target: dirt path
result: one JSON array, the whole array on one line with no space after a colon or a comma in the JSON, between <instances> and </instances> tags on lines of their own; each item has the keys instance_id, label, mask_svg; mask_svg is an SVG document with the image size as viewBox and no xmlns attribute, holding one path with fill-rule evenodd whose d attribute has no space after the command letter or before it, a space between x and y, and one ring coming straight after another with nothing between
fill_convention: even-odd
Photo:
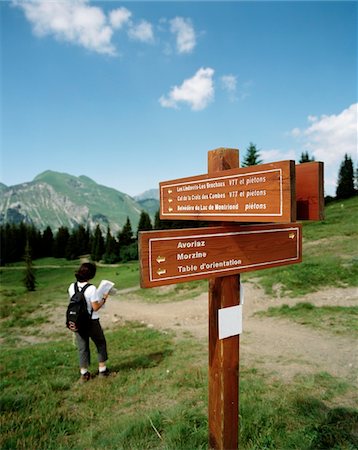
<instances>
[{"instance_id":1,"label":"dirt path","mask_svg":"<svg viewBox=\"0 0 358 450\"><path fill-rule=\"evenodd\" d=\"M274 318L261 318L253 315L256 311L264 310L271 306L286 303L293 304L295 300L282 298L273 300L264 294L262 290L247 282L245 286L244 330L240 340L241 362L245 365L253 365L287 380L291 379L298 373L315 373L324 371L358 385L358 346L354 339L314 330L306 326L296 324L291 321ZM118 292L107 304L105 309L101 315L104 326L110 327L125 321L137 320L155 328L175 330L179 334L187 332L202 341L206 346L208 331L208 301L206 293L196 298L172 303L151 304L140 301L131 293ZM308 301L317 306L326 305L336 305L349 306L358 305L358 290L353 288L346 289L332 289L299 298L296 302ZM121 296L130 296L130 300L121 299Z\"/></svg>"}]
</instances>

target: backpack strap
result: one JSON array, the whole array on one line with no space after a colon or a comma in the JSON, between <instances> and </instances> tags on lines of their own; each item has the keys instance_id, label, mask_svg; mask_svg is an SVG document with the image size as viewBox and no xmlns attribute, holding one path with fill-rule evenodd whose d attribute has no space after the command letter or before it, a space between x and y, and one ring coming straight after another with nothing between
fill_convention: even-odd
<instances>
[{"instance_id":1,"label":"backpack strap","mask_svg":"<svg viewBox=\"0 0 358 450\"><path fill-rule=\"evenodd\" d=\"M81 291L84 295L86 289L92 284L88 283L82 287ZM77 287L77 292L79 291L78 284L78 282L76 282L75 285L75 292ZM93 310L93 309L91 306L90 318L92 318Z\"/></svg>"}]
</instances>

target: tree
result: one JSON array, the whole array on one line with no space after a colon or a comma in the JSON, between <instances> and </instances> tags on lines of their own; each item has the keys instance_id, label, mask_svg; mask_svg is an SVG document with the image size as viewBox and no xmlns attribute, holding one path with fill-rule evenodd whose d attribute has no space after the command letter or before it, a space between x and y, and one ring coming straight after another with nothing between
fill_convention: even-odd
<instances>
[{"instance_id":1,"label":"tree","mask_svg":"<svg viewBox=\"0 0 358 450\"><path fill-rule=\"evenodd\" d=\"M120 260L124 262L130 261L139 259L138 258L138 247L137 242L133 242L132 244L125 246L121 247L120 250Z\"/></svg>"},{"instance_id":2,"label":"tree","mask_svg":"<svg viewBox=\"0 0 358 450\"><path fill-rule=\"evenodd\" d=\"M16 249L17 235L16 225L7 223L1 228L1 264L4 265L7 263L17 261Z\"/></svg>"},{"instance_id":3,"label":"tree","mask_svg":"<svg viewBox=\"0 0 358 450\"><path fill-rule=\"evenodd\" d=\"M35 275L35 271L32 262L31 252L31 248L28 239L26 243L24 258L25 262L25 269L24 284L28 291L35 291L36 283Z\"/></svg>"},{"instance_id":4,"label":"tree","mask_svg":"<svg viewBox=\"0 0 358 450\"><path fill-rule=\"evenodd\" d=\"M356 191L354 187L354 174L353 163L351 157L346 154L343 161L342 161L339 172L336 193L336 199L345 199L356 195Z\"/></svg>"},{"instance_id":5,"label":"tree","mask_svg":"<svg viewBox=\"0 0 358 450\"><path fill-rule=\"evenodd\" d=\"M41 244L42 249L41 256L45 257L52 256L53 256L54 239L52 231L50 227L51 226L47 226L42 235L42 239Z\"/></svg>"},{"instance_id":6,"label":"tree","mask_svg":"<svg viewBox=\"0 0 358 450\"><path fill-rule=\"evenodd\" d=\"M301 155L301 159L300 157L299 163L303 163L308 162L315 161L315 159L313 155L311 158L307 150L306 152L305 152L302 152Z\"/></svg>"},{"instance_id":7,"label":"tree","mask_svg":"<svg viewBox=\"0 0 358 450\"><path fill-rule=\"evenodd\" d=\"M122 230L118 235L118 239L120 247L129 245L133 243L133 232L129 218L128 216L125 224L122 229Z\"/></svg>"},{"instance_id":8,"label":"tree","mask_svg":"<svg viewBox=\"0 0 358 450\"><path fill-rule=\"evenodd\" d=\"M55 237L53 247L53 253L55 258L65 258L66 254L66 250L70 236L69 232L67 227L63 227L61 226L58 230Z\"/></svg>"},{"instance_id":9,"label":"tree","mask_svg":"<svg viewBox=\"0 0 358 450\"><path fill-rule=\"evenodd\" d=\"M90 253L89 242L89 230L84 227L83 225L79 225L78 229L76 231L77 243L78 247L79 255L84 255L88 253Z\"/></svg>"},{"instance_id":10,"label":"tree","mask_svg":"<svg viewBox=\"0 0 358 450\"><path fill-rule=\"evenodd\" d=\"M242 162L242 167L246 167L256 165L258 165L262 163L262 159L261 161L260 156L259 150L255 147L257 146L251 142L250 143L248 148L247 148L245 157L243 161Z\"/></svg>"},{"instance_id":11,"label":"tree","mask_svg":"<svg viewBox=\"0 0 358 450\"><path fill-rule=\"evenodd\" d=\"M105 247L104 239L99 225L98 224L95 230L94 236L92 244L91 254L91 258L93 261L97 261L101 260L104 253Z\"/></svg>"},{"instance_id":12,"label":"tree","mask_svg":"<svg viewBox=\"0 0 358 450\"><path fill-rule=\"evenodd\" d=\"M119 251L116 239L112 236L110 230L109 226L108 225L107 232L107 233L105 241L105 251L103 257L104 262L108 264L112 264L118 261L119 259Z\"/></svg>"},{"instance_id":13,"label":"tree","mask_svg":"<svg viewBox=\"0 0 358 450\"><path fill-rule=\"evenodd\" d=\"M137 234L137 238L140 231L148 231L153 229L151 221L149 214L143 211L142 210L138 225Z\"/></svg>"}]
</instances>

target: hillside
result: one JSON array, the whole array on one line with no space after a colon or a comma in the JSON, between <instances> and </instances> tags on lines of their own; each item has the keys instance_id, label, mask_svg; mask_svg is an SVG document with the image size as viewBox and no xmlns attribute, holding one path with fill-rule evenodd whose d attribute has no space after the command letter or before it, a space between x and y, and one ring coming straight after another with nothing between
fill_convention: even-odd
<instances>
[{"instance_id":1,"label":"hillside","mask_svg":"<svg viewBox=\"0 0 358 450\"><path fill-rule=\"evenodd\" d=\"M80 224L94 228L99 224L104 231L109 224L112 232L120 231L128 216L134 230L137 226L142 209L153 218L155 213L155 205L149 201L149 208L146 207L148 199L140 203L128 195L114 189L99 184L85 176L76 177L68 174L51 171L47 171L40 174L31 182L8 187L1 185L0 196L0 225L7 222L16 223L24 222L31 224L42 230L48 226L55 231L61 226L72 228Z\"/></svg>"}]
</instances>

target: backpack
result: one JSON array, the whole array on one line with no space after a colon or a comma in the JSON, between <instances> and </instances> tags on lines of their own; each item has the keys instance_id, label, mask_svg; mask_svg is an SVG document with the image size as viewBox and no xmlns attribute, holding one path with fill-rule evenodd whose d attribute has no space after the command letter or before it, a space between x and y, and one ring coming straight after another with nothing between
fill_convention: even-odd
<instances>
[{"instance_id":1,"label":"backpack","mask_svg":"<svg viewBox=\"0 0 358 450\"><path fill-rule=\"evenodd\" d=\"M66 324L67 328L74 332L85 332L88 327L92 314L92 310L90 315L88 312L87 303L84 294L85 290L91 285L87 283L80 291L77 283L74 283L75 294L71 298L67 308L66 315Z\"/></svg>"}]
</instances>

